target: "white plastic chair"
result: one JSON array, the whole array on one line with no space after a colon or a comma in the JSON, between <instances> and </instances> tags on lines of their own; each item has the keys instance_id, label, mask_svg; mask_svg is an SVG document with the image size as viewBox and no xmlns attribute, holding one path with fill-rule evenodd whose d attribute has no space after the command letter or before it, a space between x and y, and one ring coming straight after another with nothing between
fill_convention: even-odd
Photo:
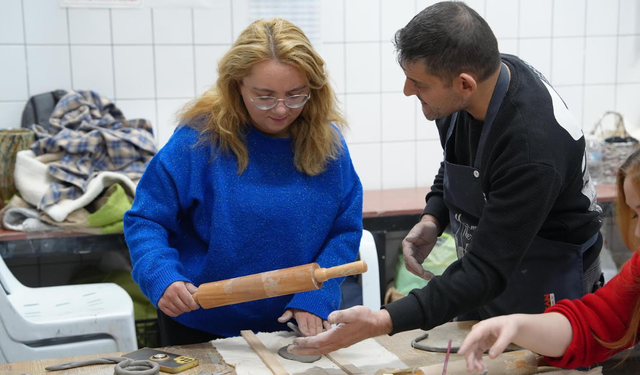
<instances>
[{"instance_id":1,"label":"white plastic chair","mask_svg":"<svg viewBox=\"0 0 640 375\"><path fill-rule=\"evenodd\" d=\"M379 270L378 255L375 242L372 233L366 230L363 230L359 251L360 259L366 261L368 270L362 274L362 302L363 306L369 307L372 311L376 311L380 310L381 303L380 296L380 287Z\"/></svg>"},{"instance_id":2,"label":"white plastic chair","mask_svg":"<svg viewBox=\"0 0 640 375\"><path fill-rule=\"evenodd\" d=\"M34 288L26 287L17 280L0 257L0 363L24 361L136 350L137 344L133 311L133 302L124 289L113 283L74 285Z\"/></svg>"}]
</instances>

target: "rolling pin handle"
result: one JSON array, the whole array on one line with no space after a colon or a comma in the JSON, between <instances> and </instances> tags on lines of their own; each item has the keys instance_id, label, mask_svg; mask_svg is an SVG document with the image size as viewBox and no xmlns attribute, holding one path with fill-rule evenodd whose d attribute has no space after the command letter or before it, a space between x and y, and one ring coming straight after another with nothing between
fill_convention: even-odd
<instances>
[{"instance_id":1,"label":"rolling pin handle","mask_svg":"<svg viewBox=\"0 0 640 375\"><path fill-rule=\"evenodd\" d=\"M323 282L329 279L359 274L363 273L367 271L367 265L365 261L362 260L338 266L329 268L319 268L314 270L314 277L317 282Z\"/></svg>"}]
</instances>

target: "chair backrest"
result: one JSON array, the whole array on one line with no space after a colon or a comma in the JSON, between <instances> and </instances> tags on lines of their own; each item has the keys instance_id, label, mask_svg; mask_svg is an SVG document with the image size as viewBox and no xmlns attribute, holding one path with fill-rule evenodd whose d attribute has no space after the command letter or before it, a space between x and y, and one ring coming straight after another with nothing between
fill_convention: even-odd
<instances>
[{"instance_id":1,"label":"chair backrest","mask_svg":"<svg viewBox=\"0 0 640 375\"><path fill-rule=\"evenodd\" d=\"M0 285L6 294L11 294L21 289L26 288L19 280L17 280L4 261L0 256Z\"/></svg>"},{"instance_id":2,"label":"chair backrest","mask_svg":"<svg viewBox=\"0 0 640 375\"><path fill-rule=\"evenodd\" d=\"M380 280L378 256L377 250L373 235L368 230L363 230L359 251L360 259L366 261L368 270L362 276L362 304L374 311L379 311L381 304L381 297Z\"/></svg>"}]
</instances>

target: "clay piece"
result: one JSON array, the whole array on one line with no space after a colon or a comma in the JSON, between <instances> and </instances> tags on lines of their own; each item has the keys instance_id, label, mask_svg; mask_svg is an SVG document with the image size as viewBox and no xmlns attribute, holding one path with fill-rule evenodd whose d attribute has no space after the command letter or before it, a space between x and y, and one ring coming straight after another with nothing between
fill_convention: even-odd
<instances>
[{"instance_id":1,"label":"clay piece","mask_svg":"<svg viewBox=\"0 0 640 375\"><path fill-rule=\"evenodd\" d=\"M287 351L288 346L284 346L278 350L278 354L283 358L304 363L311 363L316 361L322 358L322 355L318 355L306 356L296 355Z\"/></svg>"}]
</instances>

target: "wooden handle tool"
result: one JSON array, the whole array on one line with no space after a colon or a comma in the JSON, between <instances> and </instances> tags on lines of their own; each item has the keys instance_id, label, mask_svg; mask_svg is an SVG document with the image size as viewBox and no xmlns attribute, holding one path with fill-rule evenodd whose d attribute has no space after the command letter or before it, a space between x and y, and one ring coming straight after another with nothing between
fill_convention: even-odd
<instances>
[{"instance_id":1,"label":"wooden handle tool","mask_svg":"<svg viewBox=\"0 0 640 375\"><path fill-rule=\"evenodd\" d=\"M329 268L321 268L315 263L283 269L201 284L192 296L199 305L205 309L268 298L318 289L322 287L324 281L334 278L360 274L367 271L367 265L363 260Z\"/></svg>"},{"instance_id":2,"label":"wooden handle tool","mask_svg":"<svg viewBox=\"0 0 640 375\"><path fill-rule=\"evenodd\" d=\"M487 366L488 374L517 375L529 375L538 373L538 360L535 354L527 350L521 350L504 353L493 359L488 356L484 356L484 361ZM466 367L466 360L462 359L448 362L446 371L447 375L465 375L469 374ZM443 365L431 365L420 367L414 372L414 375L443 375Z\"/></svg>"}]
</instances>

